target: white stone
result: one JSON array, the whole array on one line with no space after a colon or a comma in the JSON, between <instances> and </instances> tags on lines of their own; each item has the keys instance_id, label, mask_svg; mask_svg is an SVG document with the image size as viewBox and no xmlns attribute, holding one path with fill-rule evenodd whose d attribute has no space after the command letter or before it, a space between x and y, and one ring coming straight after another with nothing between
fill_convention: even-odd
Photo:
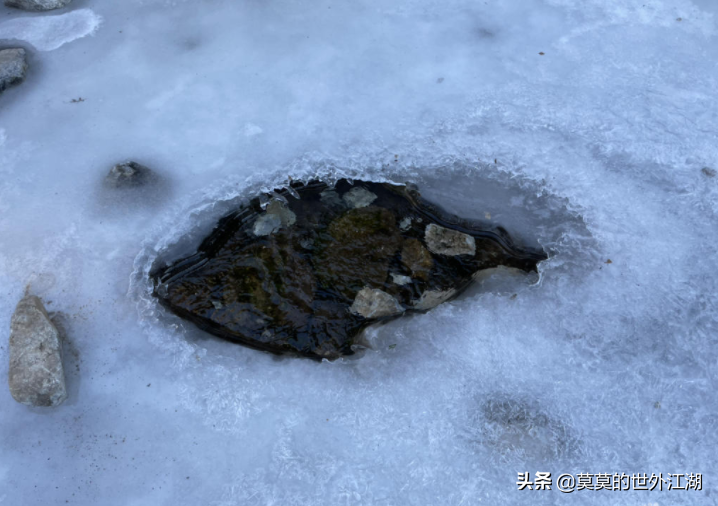
<instances>
[{"instance_id":1,"label":"white stone","mask_svg":"<svg viewBox=\"0 0 718 506\"><path fill-rule=\"evenodd\" d=\"M402 286L411 283L412 279L408 276L393 273L391 274L393 282L397 284Z\"/></svg>"},{"instance_id":2,"label":"white stone","mask_svg":"<svg viewBox=\"0 0 718 506\"><path fill-rule=\"evenodd\" d=\"M350 309L351 313L359 314L367 318L378 318L400 314L404 312L404 310L395 297L381 290L365 287L358 292Z\"/></svg>"},{"instance_id":3,"label":"white stone","mask_svg":"<svg viewBox=\"0 0 718 506\"><path fill-rule=\"evenodd\" d=\"M429 290L423 293L418 301L414 303L413 308L419 310L429 310L441 304L451 298L456 292L455 288L443 291L437 290Z\"/></svg>"},{"instance_id":4,"label":"white stone","mask_svg":"<svg viewBox=\"0 0 718 506\"><path fill-rule=\"evenodd\" d=\"M10 392L15 400L26 405L39 406L56 406L62 403L67 397L62 359L62 344L59 332L50 319L39 298L35 296L25 296L18 304L11 320L11 328L9 344L10 363L8 376Z\"/></svg>"},{"instance_id":5,"label":"white stone","mask_svg":"<svg viewBox=\"0 0 718 506\"><path fill-rule=\"evenodd\" d=\"M429 224L425 230L425 241L428 248L432 253L451 256L460 255L474 255L476 250L475 239L468 234L445 228L435 224Z\"/></svg>"}]
</instances>

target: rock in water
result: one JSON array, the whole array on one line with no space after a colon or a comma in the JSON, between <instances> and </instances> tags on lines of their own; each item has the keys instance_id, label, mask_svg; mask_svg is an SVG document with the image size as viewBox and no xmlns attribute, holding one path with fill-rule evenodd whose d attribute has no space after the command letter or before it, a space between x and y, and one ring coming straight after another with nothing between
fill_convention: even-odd
<instances>
[{"instance_id":1,"label":"rock in water","mask_svg":"<svg viewBox=\"0 0 718 506\"><path fill-rule=\"evenodd\" d=\"M24 79L27 68L25 49L20 48L7 49L0 50L0 92L1 92L13 85L18 84Z\"/></svg>"},{"instance_id":2,"label":"rock in water","mask_svg":"<svg viewBox=\"0 0 718 506\"><path fill-rule=\"evenodd\" d=\"M34 296L25 296L18 304L11 320L9 382L10 391L15 400L21 403L34 406L57 406L65 400L66 392L60 334L46 312L39 298Z\"/></svg>"},{"instance_id":3,"label":"rock in water","mask_svg":"<svg viewBox=\"0 0 718 506\"><path fill-rule=\"evenodd\" d=\"M5 0L4 4L8 7L16 8L28 11L45 11L52 10L64 7L69 4L72 0Z\"/></svg>"},{"instance_id":4,"label":"rock in water","mask_svg":"<svg viewBox=\"0 0 718 506\"><path fill-rule=\"evenodd\" d=\"M145 166L133 161L123 162L112 167L104 180L107 187L120 189L138 187L156 182L156 177L152 170Z\"/></svg>"},{"instance_id":5,"label":"rock in water","mask_svg":"<svg viewBox=\"0 0 718 506\"><path fill-rule=\"evenodd\" d=\"M292 353L318 359L353 354L352 348L361 331L372 322L391 319L410 311L426 311L457 295L470 284L477 271L502 265L528 271L536 271L537 263L547 257L543 252L517 248L504 229L463 220L424 200L413 187L370 182L341 180L333 187L318 181L292 184L290 189L274 190L265 206L258 197L220 220L213 232L202 242L196 254L168 265L154 265L151 274L156 298L173 312L213 334L250 347L275 353Z\"/></svg>"}]
</instances>

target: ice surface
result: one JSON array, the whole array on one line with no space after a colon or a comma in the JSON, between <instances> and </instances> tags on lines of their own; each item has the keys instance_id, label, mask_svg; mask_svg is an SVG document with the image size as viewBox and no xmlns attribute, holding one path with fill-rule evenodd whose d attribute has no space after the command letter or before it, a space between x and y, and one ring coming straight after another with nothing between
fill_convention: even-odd
<instances>
[{"instance_id":1,"label":"ice surface","mask_svg":"<svg viewBox=\"0 0 718 506\"><path fill-rule=\"evenodd\" d=\"M11 19L0 24L0 39L18 39L28 43L40 51L52 51L71 41L90 35L95 32L101 23L101 18L89 9L79 9L65 14L19 17Z\"/></svg>"},{"instance_id":2,"label":"ice surface","mask_svg":"<svg viewBox=\"0 0 718 506\"><path fill-rule=\"evenodd\" d=\"M147 1L105 2L76 0L65 14L28 14L0 7L0 38L33 49L26 81L0 95L0 324L8 332L12 311L28 283L68 335L68 401L56 410L26 409L0 388L0 504L207 505L714 504L718 501L717 292L718 179L701 171L718 167L718 27L716 2L679 0L540 0L489 2L421 0L330 2ZM265 187L314 174L416 182L426 196L454 212L500 222L527 243L541 243L552 255L542 266L540 281L493 272L462 298L431 311L372 329L366 339L373 346L360 359L323 363L277 358L206 337L163 311L150 299L144 273L171 243L190 250L228 207ZM517 492L518 471L564 473L704 473L703 492ZM111 166L130 158L148 166L169 182L150 202L122 198L108 206L101 197L102 180ZM7 344L0 341L0 376L7 375Z\"/></svg>"}]
</instances>

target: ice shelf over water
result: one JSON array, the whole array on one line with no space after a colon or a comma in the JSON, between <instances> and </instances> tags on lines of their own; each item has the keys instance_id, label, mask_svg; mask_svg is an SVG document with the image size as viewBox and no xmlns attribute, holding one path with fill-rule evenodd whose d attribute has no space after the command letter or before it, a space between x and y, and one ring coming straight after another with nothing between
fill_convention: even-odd
<instances>
[{"instance_id":1,"label":"ice shelf over water","mask_svg":"<svg viewBox=\"0 0 718 506\"><path fill-rule=\"evenodd\" d=\"M136 0L112 2L76 0L59 12L36 14L0 7L1 47L25 47L30 65L24 82L0 94L0 330L0 376L7 376L10 317L29 283L67 337L65 358L68 398L58 409L29 408L13 401L7 388L0 388L0 504L153 505L320 505L715 504L718 500L718 316L718 176L718 8L713 0L529 0L523 1L413 0L348 2ZM192 249L217 219L241 199L289 180L317 176L417 183L424 196L454 213L496 221L528 244L541 244L551 256L535 279L499 271L484 277L465 295L432 311L373 328L366 334L371 347L360 359L318 363L274 357L208 337L163 311L151 297L147 271L170 246ZM605 492L517 491L517 472L550 473L703 473L703 491ZM153 197L105 199L102 181L112 166L130 159L147 166L165 181Z\"/></svg>"}]
</instances>

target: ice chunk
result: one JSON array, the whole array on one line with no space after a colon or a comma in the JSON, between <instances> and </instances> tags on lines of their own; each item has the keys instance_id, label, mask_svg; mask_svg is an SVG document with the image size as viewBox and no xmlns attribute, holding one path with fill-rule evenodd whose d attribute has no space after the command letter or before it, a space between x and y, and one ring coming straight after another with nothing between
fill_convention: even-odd
<instances>
[{"instance_id":1,"label":"ice chunk","mask_svg":"<svg viewBox=\"0 0 718 506\"><path fill-rule=\"evenodd\" d=\"M90 9L78 9L65 14L14 18L0 24L0 37L7 39L16 39L28 42L40 51L52 51L70 42L93 34L100 26L102 18Z\"/></svg>"}]
</instances>

